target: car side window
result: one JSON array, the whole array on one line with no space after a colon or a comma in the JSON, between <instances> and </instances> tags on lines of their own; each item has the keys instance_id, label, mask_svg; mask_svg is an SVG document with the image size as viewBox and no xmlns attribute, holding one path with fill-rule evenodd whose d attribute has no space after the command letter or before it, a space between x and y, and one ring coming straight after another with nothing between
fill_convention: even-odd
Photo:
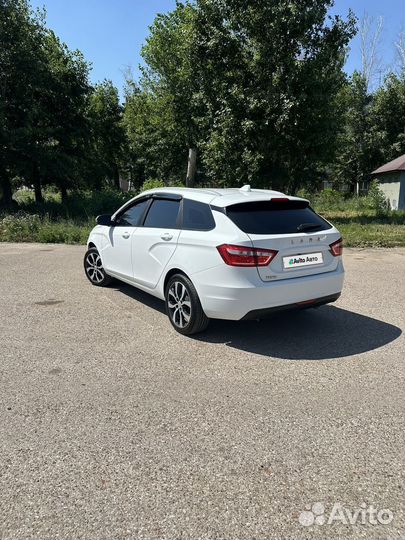
<instances>
[{"instance_id":1,"label":"car side window","mask_svg":"<svg viewBox=\"0 0 405 540\"><path fill-rule=\"evenodd\" d=\"M183 199L183 221L182 228L186 230L208 231L215 228L215 222L209 205L196 201L188 199Z\"/></svg>"},{"instance_id":2,"label":"car side window","mask_svg":"<svg viewBox=\"0 0 405 540\"><path fill-rule=\"evenodd\" d=\"M116 225L121 226L136 227L140 225L141 219L146 208L149 203L149 199L143 199L143 200L133 205L124 211L118 218Z\"/></svg>"},{"instance_id":3,"label":"car side window","mask_svg":"<svg viewBox=\"0 0 405 540\"><path fill-rule=\"evenodd\" d=\"M144 223L144 227L159 228L178 228L177 221L180 205L180 200L164 199L154 199L149 209Z\"/></svg>"}]
</instances>

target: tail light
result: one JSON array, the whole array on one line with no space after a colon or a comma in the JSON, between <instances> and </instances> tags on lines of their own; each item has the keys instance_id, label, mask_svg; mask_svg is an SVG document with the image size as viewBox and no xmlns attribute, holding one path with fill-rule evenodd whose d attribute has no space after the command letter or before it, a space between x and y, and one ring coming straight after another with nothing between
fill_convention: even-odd
<instances>
[{"instance_id":1,"label":"tail light","mask_svg":"<svg viewBox=\"0 0 405 540\"><path fill-rule=\"evenodd\" d=\"M217 247L217 249L226 264L233 266L248 267L267 266L274 258L279 251L259 248L253 248L246 246L241 246L224 244Z\"/></svg>"},{"instance_id":2,"label":"tail light","mask_svg":"<svg viewBox=\"0 0 405 540\"><path fill-rule=\"evenodd\" d=\"M343 252L343 242L342 238L339 238L339 239L331 244L330 245L330 251L333 256L341 256Z\"/></svg>"}]
</instances>

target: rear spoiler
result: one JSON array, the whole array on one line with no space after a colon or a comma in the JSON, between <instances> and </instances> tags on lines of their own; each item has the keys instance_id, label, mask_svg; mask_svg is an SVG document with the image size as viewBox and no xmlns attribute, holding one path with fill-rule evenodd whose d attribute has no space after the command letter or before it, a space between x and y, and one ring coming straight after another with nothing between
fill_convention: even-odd
<instances>
[{"instance_id":1,"label":"rear spoiler","mask_svg":"<svg viewBox=\"0 0 405 540\"><path fill-rule=\"evenodd\" d=\"M211 205L211 209L226 214L228 209L233 209L231 210L241 211L280 210L303 209L309 207L309 201L305 199L290 199L286 197L274 197L268 200L249 201L232 204L226 207L222 207Z\"/></svg>"}]
</instances>

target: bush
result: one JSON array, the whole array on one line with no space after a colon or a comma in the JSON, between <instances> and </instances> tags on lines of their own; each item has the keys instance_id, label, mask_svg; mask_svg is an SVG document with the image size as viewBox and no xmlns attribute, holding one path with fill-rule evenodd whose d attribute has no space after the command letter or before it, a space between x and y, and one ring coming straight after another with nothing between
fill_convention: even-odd
<instances>
[{"instance_id":1,"label":"bush","mask_svg":"<svg viewBox=\"0 0 405 540\"><path fill-rule=\"evenodd\" d=\"M314 200L314 193L304 188L302 188L296 193L297 197L300 197L306 199L310 201Z\"/></svg>"},{"instance_id":2,"label":"bush","mask_svg":"<svg viewBox=\"0 0 405 540\"><path fill-rule=\"evenodd\" d=\"M141 192L152 189L158 188L165 187L165 185L163 181L155 179L149 179L144 182L140 189L140 193Z\"/></svg>"},{"instance_id":3,"label":"bush","mask_svg":"<svg viewBox=\"0 0 405 540\"><path fill-rule=\"evenodd\" d=\"M32 192L27 190L21 190L16 193L14 197L20 209L27 213L48 216L52 219L64 218L71 219L89 219L103 213L113 213L128 200L133 197L134 193L127 193L117 190L108 189L100 191L79 191L69 193L66 203L61 203L60 194L46 190L44 193L44 201L41 203L36 203Z\"/></svg>"},{"instance_id":4,"label":"bush","mask_svg":"<svg viewBox=\"0 0 405 540\"><path fill-rule=\"evenodd\" d=\"M36 215L25 214L23 211L16 214L3 217L0 221L0 238L4 241L14 241L18 242L27 241L32 241L31 238L36 238L41 222L40 217Z\"/></svg>"},{"instance_id":5,"label":"bush","mask_svg":"<svg viewBox=\"0 0 405 540\"><path fill-rule=\"evenodd\" d=\"M344 194L333 189L327 188L316 195L313 200L314 205L321 210L339 210L344 209L345 203Z\"/></svg>"},{"instance_id":6,"label":"bush","mask_svg":"<svg viewBox=\"0 0 405 540\"><path fill-rule=\"evenodd\" d=\"M71 220L62 220L54 221L50 220L49 216L42 217L38 215L32 215L21 212L12 215L8 215L0 218L0 241L17 242L33 242L56 243L79 244L85 244L90 231L94 225L93 220L83 223L76 223Z\"/></svg>"},{"instance_id":7,"label":"bush","mask_svg":"<svg viewBox=\"0 0 405 540\"><path fill-rule=\"evenodd\" d=\"M370 185L367 197L370 201L371 206L377 213L377 215L385 215L390 209L390 205L389 201L385 196L380 187L377 181L373 180Z\"/></svg>"},{"instance_id":8,"label":"bush","mask_svg":"<svg viewBox=\"0 0 405 540\"><path fill-rule=\"evenodd\" d=\"M22 190L17 190L14 194L13 199L20 205L26 205L31 204L35 202L35 199L33 190L27 189L20 189Z\"/></svg>"},{"instance_id":9,"label":"bush","mask_svg":"<svg viewBox=\"0 0 405 540\"><path fill-rule=\"evenodd\" d=\"M140 189L140 193L147 190L159 188L166 187L166 185L162 180L154 179L147 179L143 184ZM168 185L171 187L184 187L183 183L179 181L175 182L172 182Z\"/></svg>"},{"instance_id":10,"label":"bush","mask_svg":"<svg viewBox=\"0 0 405 540\"><path fill-rule=\"evenodd\" d=\"M313 194L305 190L299 190L298 196L309 199L312 205L317 211L322 213L335 212L358 214L364 214L368 216L374 216L381 217L388 216L390 209L389 201L385 197L380 188L377 182L373 182L370 186L367 196L356 196L345 194L332 189L326 189L318 193Z\"/></svg>"}]
</instances>

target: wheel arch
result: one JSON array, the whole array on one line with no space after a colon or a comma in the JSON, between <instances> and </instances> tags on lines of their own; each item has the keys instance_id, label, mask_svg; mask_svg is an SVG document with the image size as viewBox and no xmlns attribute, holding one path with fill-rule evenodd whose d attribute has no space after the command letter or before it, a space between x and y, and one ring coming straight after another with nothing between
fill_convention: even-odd
<instances>
[{"instance_id":1,"label":"wheel arch","mask_svg":"<svg viewBox=\"0 0 405 540\"><path fill-rule=\"evenodd\" d=\"M190 277L184 271L179 268L171 268L166 274L163 283L163 293L165 296L166 288L167 284L169 280L173 275L180 274L186 277L191 281L192 281Z\"/></svg>"},{"instance_id":2,"label":"wheel arch","mask_svg":"<svg viewBox=\"0 0 405 540\"><path fill-rule=\"evenodd\" d=\"M90 239L89 239L87 243L87 250L92 249L92 248L96 249L101 258L103 264L104 266L104 257L102 251L102 249L100 249L100 246L98 246L95 240L98 240L94 238Z\"/></svg>"},{"instance_id":3,"label":"wheel arch","mask_svg":"<svg viewBox=\"0 0 405 540\"><path fill-rule=\"evenodd\" d=\"M186 335L191 335L205 330L208 324L209 320L205 313L197 290L191 278L187 275L185 271L176 267L170 269L166 274L163 283L165 292L169 281L173 276L178 275L184 277L189 281L190 285L186 285L188 294L189 296L188 303L190 311L188 322L183 313L183 308L180 309L181 314L183 314L183 323L185 319L187 324L182 326L180 322L182 315L179 315L179 326L175 321L175 314L179 309L180 302L172 315L170 309L174 309L173 306L169 307L168 299L166 299L166 312L173 327L180 333Z\"/></svg>"}]
</instances>

